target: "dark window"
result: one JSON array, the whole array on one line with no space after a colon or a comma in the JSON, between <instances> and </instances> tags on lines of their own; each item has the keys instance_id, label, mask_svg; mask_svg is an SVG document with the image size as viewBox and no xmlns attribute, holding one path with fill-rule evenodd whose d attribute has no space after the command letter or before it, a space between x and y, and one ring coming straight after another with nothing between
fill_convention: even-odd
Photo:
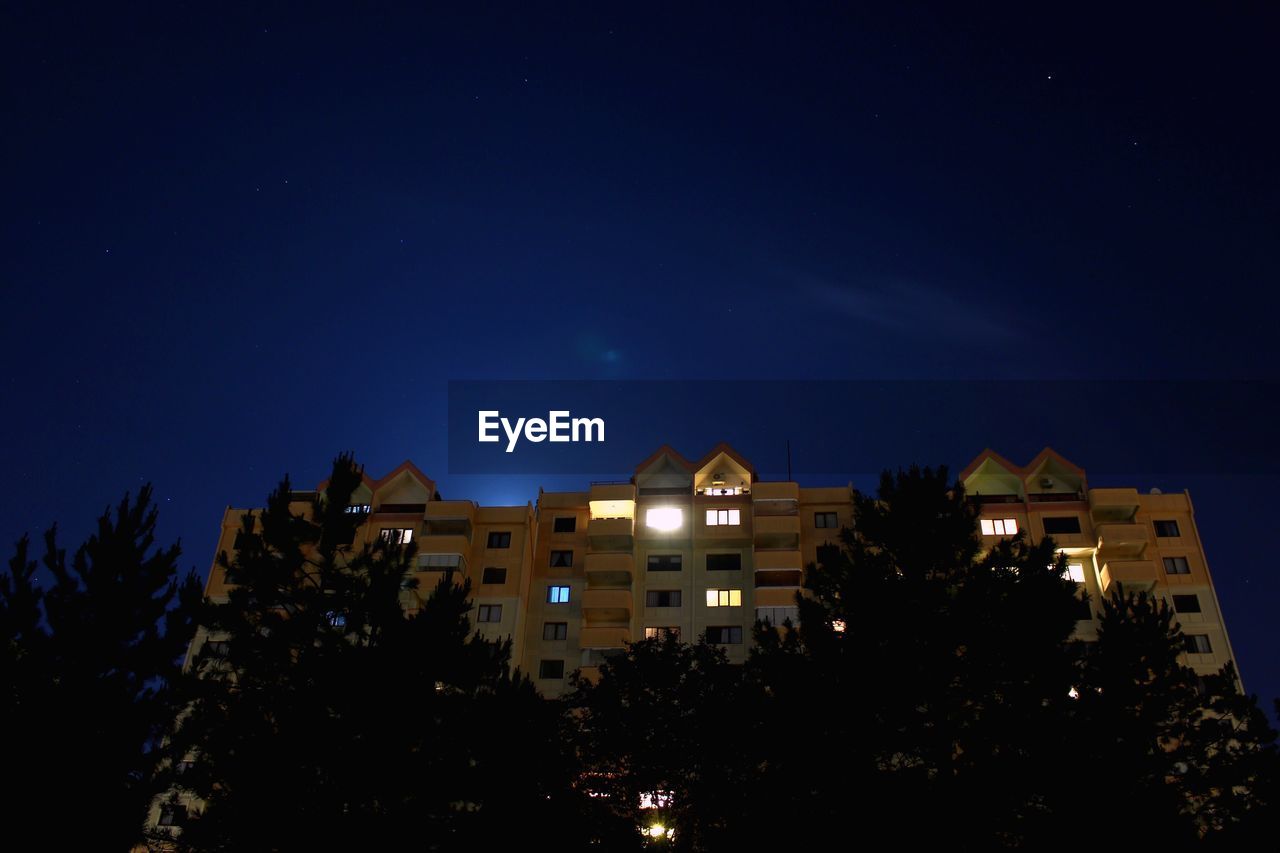
<instances>
[{"instance_id":1,"label":"dark window","mask_svg":"<svg viewBox=\"0 0 1280 853\"><path fill-rule=\"evenodd\" d=\"M570 587L566 585L554 585L548 587L548 602L553 604L568 603L570 599Z\"/></svg>"},{"instance_id":2,"label":"dark window","mask_svg":"<svg viewBox=\"0 0 1280 853\"><path fill-rule=\"evenodd\" d=\"M743 636L742 628L739 626L714 626L707 629L707 642L715 644L741 644Z\"/></svg>"},{"instance_id":3,"label":"dark window","mask_svg":"<svg viewBox=\"0 0 1280 853\"><path fill-rule=\"evenodd\" d=\"M1197 595L1193 594L1177 594L1172 596L1175 610L1180 613L1201 613L1201 608L1200 603Z\"/></svg>"},{"instance_id":4,"label":"dark window","mask_svg":"<svg viewBox=\"0 0 1280 853\"><path fill-rule=\"evenodd\" d=\"M735 553L723 553L721 554L708 554L706 560L706 567L708 571L736 571L741 569L741 554Z\"/></svg>"},{"instance_id":5,"label":"dark window","mask_svg":"<svg viewBox=\"0 0 1280 853\"><path fill-rule=\"evenodd\" d=\"M553 531L557 533L573 533L576 529L576 516L554 517L553 526Z\"/></svg>"},{"instance_id":6,"label":"dark window","mask_svg":"<svg viewBox=\"0 0 1280 853\"><path fill-rule=\"evenodd\" d=\"M563 678L564 672L564 660L540 660L539 677L543 679L556 679Z\"/></svg>"},{"instance_id":7,"label":"dark window","mask_svg":"<svg viewBox=\"0 0 1280 853\"><path fill-rule=\"evenodd\" d=\"M677 607L681 606L681 590L651 590L646 592L646 607Z\"/></svg>"},{"instance_id":8,"label":"dark window","mask_svg":"<svg viewBox=\"0 0 1280 853\"><path fill-rule=\"evenodd\" d=\"M682 555L676 554L672 555L649 555L647 561L647 567L649 571L678 571L682 569Z\"/></svg>"},{"instance_id":9,"label":"dark window","mask_svg":"<svg viewBox=\"0 0 1280 853\"><path fill-rule=\"evenodd\" d=\"M1177 574L1190 574L1189 564L1186 557L1164 557L1163 561L1165 568L1166 574L1176 575Z\"/></svg>"},{"instance_id":10,"label":"dark window","mask_svg":"<svg viewBox=\"0 0 1280 853\"><path fill-rule=\"evenodd\" d=\"M207 641L205 644L208 656L216 658L226 658L228 654L228 643L225 641Z\"/></svg>"},{"instance_id":11,"label":"dark window","mask_svg":"<svg viewBox=\"0 0 1280 853\"><path fill-rule=\"evenodd\" d=\"M1076 516L1051 516L1042 518L1045 534L1074 534L1081 533L1080 519Z\"/></svg>"},{"instance_id":12,"label":"dark window","mask_svg":"<svg viewBox=\"0 0 1280 853\"><path fill-rule=\"evenodd\" d=\"M573 550L552 550L550 553L550 567L571 567L573 563Z\"/></svg>"},{"instance_id":13,"label":"dark window","mask_svg":"<svg viewBox=\"0 0 1280 853\"><path fill-rule=\"evenodd\" d=\"M1208 653L1212 653L1212 647L1208 636L1203 634L1190 634L1186 636L1187 650L1192 653L1204 654Z\"/></svg>"},{"instance_id":14,"label":"dark window","mask_svg":"<svg viewBox=\"0 0 1280 853\"><path fill-rule=\"evenodd\" d=\"M478 622L485 623L500 622L502 617L502 605L498 604L481 604L478 609Z\"/></svg>"},{"instance_id":15,"label":"dark window","mask_svg":"<svg viewBox=\"0 0 1280 853\"><path fill-rule=\"evenodd\" d=\"M815 512L815 526L818 528L837 528L839 525L838 520L838 516L836 512Z\"/></svg>"},{"instance_id":16,"label":"dark window","mask_svg":"<svg viewBox=\"0 0 1280 853\"><path fill-rule=\"evenodd\" d=\"M482 584L503 584L506 582L507 568L485 567L482 573Z\"/></svg>"},{"instance_id":17,"label":"dark window","mask_svg":"<svg viewBox=\"0 0 1280 853\"><path fill-rule=\"evenodd\" d=\"M404 513L421 514L425 512L426 504L381 504L377 510L381 513Z\"/></svg>"},{"instance_id":18,"label":"dark window","mask_svg":"<svg viewBox=\"0 0 1280 853\"><path fill-rule=\"evenodd\" d=\"M488 534L487 547L496 549L509 548L511 541L511 533L508 531L493 531Z\"/></svg>"},{"instance_id":19,"label":"dark window","mask_svg":"<svg viewBox=\"0 0 1280 853\"><path fill-rule=\"evenodd\" d=\"M1155 535L1158 537L1179 537L1180 533L1178 524L1176 520L1154 520Z\"/></svg>"},{"instance_id":20,"label":"dark window","mask_svg":"<svg viewBox=\"0 0 1280 853\"><path fill-rule=\"evenodd\" d=\"M548 622L544 624L543 640L563 640L567 638L567 623L563 622Z\"/></svg>"}]
</instances>

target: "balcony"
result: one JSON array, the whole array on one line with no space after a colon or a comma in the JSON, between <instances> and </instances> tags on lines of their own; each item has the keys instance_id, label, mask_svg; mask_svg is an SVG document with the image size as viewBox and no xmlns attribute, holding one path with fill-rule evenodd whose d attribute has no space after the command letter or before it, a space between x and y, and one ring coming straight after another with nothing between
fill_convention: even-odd
<instances>
[{"instance_id":1,"label":"balcony","mask_svg":"<svg viewBox=\"0 0 1280 853\"><path fill-rule=\"evenodd\" d=\"M631 617L633 597L630 588L588 589L583 592L583 615L587 623L614 625L629 623Z\"/></svg>"},{"instance_id":2,"label":"balcony","mask_svg":"<svg viewBox=\"0 0 1280 853\"><path fill-rule=\"evenodd\" d=\"M1095 523L1108 522L1128 523L1132 521L1139 508L1139 499L1137 490L1132 488L1097 488L1089 490L1088 497L1091 509L1091 513Z\"/></svg>"},{"instance_id":3,"label":"balcony","mask_svg":"<svg viewBox=\"0 0 1280 853\"><path fill-rule=\"evenodd\" d=\"M1144 554L1148 543L1146 526L1134 523L1109 522L1095 525L1095 529L1098 539L1098 546L1108 557L1137 558Z\"/></svg>"},{"instance_id":4,"label":"balcony","mask_svg":"<svg viewBox=\"0 0 1280 853\"><path fill-rule=\"evenodd\" d=\"M590 553L586 555L584 569L589 576L593 573L624 573L629 577L634 573L634 557L629 553Z\"/></svg>"},{"instance_id":5,"label":"balcony","mask_svg":"<svg viewBox=\"0 0 1280 853\"><path fill-rule=\"evenodd\" d=\"M1155 561L1145 560L1109 560L1103 565L1101 576L1103 594L1109 596L1115 583L1122 585L1125 593L1149 591L1155 587L1158 577Z\"/></svg>"},{"instance_id":6,"label":"balcony","mask_svg":"<svg viewBox=\"0 0 1280 853\"><path fill-rule=\"evenodd\" d=\"M799 548L801 523L798 515L768 515L764 516L756 516L753 521L754 529L754 540L758 549L789 549L794 550Z\"/></svg>"},{"instance_id":7,"label":"balcony","mask_svg":"<svg viewBox=\"0 0 1280 853\"><path fill-rule=\"evenodd\" d=\"M621 648L627 643L631 642L631 635L630 628L625 626L598 626L583 628L580 633L579 644L583 649L606 649Z\"/></svg>"},{"instance_id":8,"label":"balcony","mask_svg":"<svg viewBox=\"0 0 1280 853\"><path fill-rule=\"evenodd\" d=\"M758 505L764 502L788 501L794 503L799 501L799 488L796 482L758 482L753 485L751 493L753 504Z\"/></svg>"},{"instance_id":9,"label":"balcony","mask_svg":"<svg viewBox=\"0 0 1280 853\"><path fill-rule=\"evenodd\" d=\"M458 500L446 501L441 500L428 502L426 506L425 516L428 520L435 519L465 519L473 523L476 516L476 506L473 502L465 500Z\"/></svg>"},{"instance_id":10,"label":"balcony","mask_svg":"<svg viewBox=\"0 0 1280 853\"><path fill-rule=\"evenodd\" d=\"M756 550L753 555L754 561L754 567L756 571L769 570L792 570L799 571L803 566L801 552L796 549L779 549L775 550Z\"/></svg>"},{"instance_id":11,"label":"balcony","mask_svg":"<svg viewBox=\"0 0 1280 853\"><path fill-rule=\"evenodd\" d=\"M630 551L634 546L634 519L630 517L594 517L589 520L587 527L588 544L593 549L601 551Z\"/></svg>"},{"instance_id":12,"label":"balcony","mask_svg":"<svg viewBox=\"0 0 1280 853\"><path fill-rule=\"evenodd\" d=\"M790 569L762 570L758 569L755 573L755 582L756 588L777 588L781 587L792 588L799 588L803 582L803 572L799 569Z\"/></svg>"},{"instance_id":13,"label":"balcony","mask_svg":"<svg viewBox=\"0 0 1280 853\"><path fill-rule=\"evenodd\" d=\"M795 606L797 590L793 587L781 586L771 587L757 587L753 595L755 607L780 607Z\"/></svg>"}]
</instances>

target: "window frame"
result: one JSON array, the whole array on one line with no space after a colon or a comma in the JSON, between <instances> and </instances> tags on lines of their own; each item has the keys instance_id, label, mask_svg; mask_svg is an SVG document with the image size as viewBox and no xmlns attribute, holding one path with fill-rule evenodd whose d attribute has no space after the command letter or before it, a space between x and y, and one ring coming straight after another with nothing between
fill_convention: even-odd
<instances>
[{"instance_id":1,"label":"window frame","mask_svg":"<svg viewBox=\"0 0 1280 853\"><path fill-rule=\"evenodd\" d=\"M576 533L576 526L577 518L575 514L568 516L555 516L553 520L552 533ZM568 522L566 530L562 525L562 522Z\"/></svg>"},{"instance_id":2,"label":"window frame","mask_svg":"<svg viewBox=\"0 0 1280 853\"><path fill-rule=\"evenodd\" d=\"M705 512L705 523L707 527L720 526L741 526L741 508L708 508ZM725 521L719 520L723 512Z\"/></svg>"},{"instance_id":3,"label":"window frame","mask_svg":"<svg viewBox=\"0 0 1280 853\"><path fill-rule=\"evenodd\" d=\"M483 567L481 582L482 585L502 585L506 583L507 579L507 567ZM491 573L499 573L500 579L496 580L491 579Z\"/></svg>"},{"instance_id":4,"label":"window frame","mask_svg":"<svg viewBox=\"0 0 1280 853\"><path fill-rule=\"evenodd\" d=\"M512 531L495 531L488 532L486 543L486 548L491 549L508 549L511 547Z\"/></svg>"},{"instance_id":5,"label":"window frame","mask_svg":"<svg viewBox=\"0 0 1280 853\"><path fill-rule=\"evenodd\" d=\"M837 511L815 511L814 516L815 529L835 529L839 528L839 517Z\"/></svg>"},{"instance_id":6,"label":"window frame","mask_svg":"<svg viewBox=\"0 0 1280 853\"><path fill-rule=\"evenodd\" d=\"M552 604L568 604L571 600L571 586L562 584L548 584L547 603ZM563 598L560 598L558 591L563 590Z\"/></svg>"},{"instance_id":7,"label":"window frame","mask_svg":"<svg viewBox=\"0 0 1280 853\"><path fill-rule=\"evenodd\" d=\"M477 604L477 624L483 623L490 624L500 622L502 618L502 604L487 603L487 604Z\"/></svg>"},{"instance_id":8,"label":"window frame","mask_svg":"<svg viewBox=\"0 0 1280 853\"><path fill-rule=\"evenodd\" d=\"M568 622L556 622L549 621L544 622L543 633L543 641L561 641L567 639ZM551 636L547 636L550 632Z\"/></svg>"}]
</instances>

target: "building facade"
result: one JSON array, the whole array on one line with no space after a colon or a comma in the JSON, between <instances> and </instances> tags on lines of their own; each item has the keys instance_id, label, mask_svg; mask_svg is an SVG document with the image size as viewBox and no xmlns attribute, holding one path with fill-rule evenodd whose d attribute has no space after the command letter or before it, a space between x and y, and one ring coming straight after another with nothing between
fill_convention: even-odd
<instances>
[{"instance_id":1,"label":"building facade","mask_svg":"<svg viewBox=\"0 0 1280 853\"><path fill-rule=\"evenodd\" d=\"M726 648L730 661L744 661L756 619L768 616L776 625L796 615L795 597L820 544L838 541L840 528L851 523L851 489L847 486L809 488L795 482L760 481L750 463L724 444L694 462L664 446L637 467L629 481L591 483L583 492L540 492L535 504L486 508L466 500L441 500L432 481L408 461L378 481L367 477L352 499L369 513L356 542L382 536L417 542L415 566L419 589L404 593L404 607L414 609L445 572L471 579L474 627L487 638L513 638L513 660L549 698L562 694L574 669L589 674L628 642L667 631L691 641L702 635ZM1096 604L1119 583L1127 591L1150 590L1170 601L1188 639L1187 664L1203 675L1214 672L1233 657L1188 494L1140 494L1133 488L1088 488L1084 471L1048 448L1023 467L985 450L959 476L980 511L980 533L987 544L1024 530L1033 541L1051 535L1067 556L1071 575ZM244 509L226 509L218 550L234 551ZM225 595L225 579L215 561L205 592L214 598ZM1096 619L1082 611L1076 635L1085 641L1096 637Z\"/></svg>"}]
</instances>

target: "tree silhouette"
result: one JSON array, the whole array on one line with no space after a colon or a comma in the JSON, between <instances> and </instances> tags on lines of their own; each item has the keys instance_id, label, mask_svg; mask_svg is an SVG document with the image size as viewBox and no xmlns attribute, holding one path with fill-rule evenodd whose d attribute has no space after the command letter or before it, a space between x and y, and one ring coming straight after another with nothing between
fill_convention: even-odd
<instances>
[{"instance_id":1,"label":"tree silhouette","mask_svg":"<svg viewBox=\"0 0 1280 853\"><path fill-rule=\"evenodd\" d=\"M791 837L815 842L853 821L875 822L913 843L944 843L952 849L1015 846L1038 833L1053 785L1046 778L1071 740L1058 725L1074 676L1069 641L1080 605L1051 539L1030 546L1020 535L981 555L976 509L944 469L913 468L882 476L877 497L854 493L853 526L841 532L841 541L822 547L806 578L807 595L798 596L800 625L791 633L760 625L749 667L765 695L765 716L775 728L800 719L807 748L775 743L766 758L777 774L770 787L798 816Z\"/></svg>"},{"instance_id":2,"label":"tree silhouette","mask_svg":"<svg viewBox=\"0 0 1280 853\"><path fill-rule=\"evenodd\" d=\"M556 708L540 699L527 679L509 669L510 641L489 642L470 631L468 586L445 574L413 615L405 616L403 597L414 593L410 576L414 547L380 539L353 548L354 533L365 517L347 509L362 475L349 456L336 459L328 486L305 513L292 513L287 479L269 496L265 511L245 519L240 550L218 558L232 586L227 602L209 602L201 621L209 636L184 682L187 705L170 741L175 766L164 780L178 800L194 798L196 805L175 842L185 850L242 849L248 838L256 850L366 849L414 838L416 848L451 850L526 838L531 823L550 821L569 805L571 779L558 747Z\"/></svg>"},{"instance_id":3,"label":"tree silhouette","mask_svg":"<svg viewBox=\"0 0 1280 853\"><path fill-rule=\"evenodd\" d=\"M39 584L27 537L18 541L7 575L0 576L0 627L4 640L0 670L5 686L6 766L5 805L15 830L25 827L37 837L55 833L58 845L71 849L126 849L140 841L151 796L150 779L158 756L157 739L175 712L172 687L192 633L200 596L199 581L193 573L178 581L179 545L156 549L154 537L157 514L149 485L99 517L97 529L70 557L58 545L56 527L46 532L43 564L52 580L47 588Z\"/></svg>"}]
</instances>

